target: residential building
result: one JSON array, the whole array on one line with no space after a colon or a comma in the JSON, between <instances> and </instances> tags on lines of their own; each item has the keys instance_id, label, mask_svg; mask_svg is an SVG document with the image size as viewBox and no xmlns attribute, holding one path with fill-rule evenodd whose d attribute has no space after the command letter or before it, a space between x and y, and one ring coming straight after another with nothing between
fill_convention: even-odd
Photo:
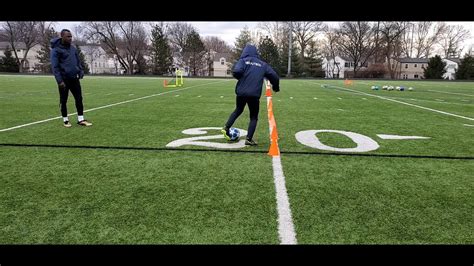
<instances>
[{"instance_id":1,"label":"residential building","mask_svg":"<svg viewBox=\"0 0 474 266\"><path fill-rule=\"evenodd\" d=\"M217 53L213 54L213 62L212 67L211 76L218 77L232 77L231 68L231 62L229 62L231 57L231 53Z\"/></svg>"},{"instance_id":2,"label":"residential building","mask_svg":"<svg viewBox=\"0 0 474 266\"><path fill-rule=\"evenodd\" d=\"M429 59L425 58L401 58L397 60L400 62L398 71L400 74L400 79L423 79L424 77L424 68L426 68L428 64Z\"/></svg>"},{"instance_id":3,"label":"residential building","mask_svg":"<svg viewBox=\"0 0 474 266\"><path fill-rule=\"evenodd\" d=\"M23 65L24 72L32 72L39 71L39 60L37 59L38 53L41 48L42 47L38 44L29 49L28 53L24 62ZM16 44L15 42L15 48L18 56L20 60L24 59L24 56L26 51L26 47L25 43L21 42L17 42ZM10 43L8 42L0 42L0 56L4 56L5 52L8 48L12 53L12 57L15 57L14 51L13 51Z\"/></svg>"},{"instance_id":4,"label":"residential building","mask_svg":"<svg viewBox=\"0 0 474 266\"><path fill-rule=\"evenodd\" d=\"M90 74L118 74L117 64L115 63L113 58L108 55L102 47L98 44L86 44L84 45L80 45L80 48L84 56L85 60L89 67Z\"/></svg>"},{"instance_id":5,"label":"residential building","mask_svg":"<svg viewBox=\"0 0 474 266\"><path fill-rule=\"evenodd\" d=\"M322 62L322 67L325 74L325 78L345 78L352 77L353 75L354 64L355 64L353 60L347 57L341 56L336 56L333 58L324 58ZM360 66L359 71L364 71L368 68L368 63L362 64L362 62L358 62L359 66Z\"/></svg>"}]
</instances>

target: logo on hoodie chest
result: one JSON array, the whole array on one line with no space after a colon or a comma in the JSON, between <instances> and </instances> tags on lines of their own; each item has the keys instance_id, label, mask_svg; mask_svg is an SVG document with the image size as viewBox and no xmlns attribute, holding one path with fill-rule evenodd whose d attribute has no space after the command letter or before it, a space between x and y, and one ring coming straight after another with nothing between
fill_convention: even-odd
<instances>
[{"instance_id":1,"label":"logo on hoodie chest","mask_svg":"<svg viewBox=\"0 0 474 266\"><path fill-rule=\"evenodd\" d=\"M263 66L259 63L249 61L245 61L246 66L247 65L251 65L260 67Z\"/></svg>"}]
</instances>

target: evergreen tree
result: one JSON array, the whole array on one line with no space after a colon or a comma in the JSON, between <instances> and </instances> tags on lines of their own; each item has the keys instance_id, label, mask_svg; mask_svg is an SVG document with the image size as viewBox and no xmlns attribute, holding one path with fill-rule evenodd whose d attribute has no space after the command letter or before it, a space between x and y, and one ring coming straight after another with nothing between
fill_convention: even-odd
<instances>
[{"instance_id":1,"label":"evergreen tree","mask_svg":"<svg viewBox=\"0 0 474 266\"><path fill-rule=\"evenodd\" d=\"M185 45L183 51L185 61L189 62L189 66L192 73L195 77L203 68L203 58L206 52L204 44L201 39L199 33L193 30L186 38Z\"/></svg>"},{"instance_id":2,"label":"evergreen tree","mask_svg":"<svg viewBox=\"0 0 474 266\"><path fill-rule=\"evenodd\" d=\"M10 47L8 46L5 51L4 54L4 58L3 56L0 60L0 72L19 72L19 66L17 61L12 55L12 53Z\"/></svg>"},{"instance_id":3,"label":"evergreen tree","mask_svg":"<svg viewBox=\"0 0 474 266\"><path fill-rule=\"evenodd\" d=\"M446 72L445 67L446 67L446 63L442 61L441 57L439 55L435 55L437 56L430 58L427 66L424 70L424 75L425 79L443 79L443 74L447 73Z\"/></svg>"},{"instance_id":4,"label":"evergreen tree","mask_svg":"<svg viewBox=\"0 0 474 266\"><path fill-rule=\"evenodd\" d=\"M38 51L38 55L35 57L39 60L41 72L44 73L52 73L50 57L51 55L51 47L50 40L57 36L57 34L54 29L55 28L50 28L46 30L45 31L43 37L42 35L42 40L40 44L42 48Z\"/></svg>"},{"instance_id":5,"label":"evergreen tree","mask_svg":"<svg viewBox=\"0 0 474 266\"><path fill-rule=\"evenodd\" d=\"M262 60L269 64L277 73L279 75L280 75L278 67L280 61L277 47L273 41L270 38L266 37L263 39L261 39L258 47L260 56Z\"/></svg>"},{"instance_id":6,"label":"evergreen tree","mask_svg":"<svg viewBox=\"0 0 474 266\"><path fill-rule=\"evenodd\" d=\"M310 77L323 77L325 76L324 72L322 68L322 60L320 55L317 50L317 47L316 42L311 40L308 44L308 48L307 52L308 56L305 56L304 68L303 71L303 76Z\"/></svg>"},{"instance_id":7,"label":"evergreen tree","mask_svg":"<svg viewBox=\"0 0 474 266\"><path fill-rule=\"evenodd\" d=\"M152 66L152 73L156 75L161 75L169 73L171 69L173 61L172 56L171 48L167 37L164 33L162 27L155 25L150 33L152 34L151 39L152 45L151 43Z\"/></svg>"},{"instance_id":8,"label":"evergreen tree","mask_svg":"<svg viewBox=\"0 0 474 266\"><path fill-rule=\"evenodd\" d=\"M468 54L467 53L463 59L462 59L458 69L456 73L456 79L467 79L469 80L474 79L474 57Z\"/></svg>"},{"instance_id":9,"label":"evergreen tree","mask_svg":"<svg viewBox=\"0 0 474 266\"><path fill-rule=\"evenodd\" d=\"M83 55L82 51L79 46L76 46L77 50L78 50L79 58L80 59L82 68L83 68L84 74L90 74L90 72L88 64L86 62L84 54Z\"/></svg>"},{"instance_id":10,"label":"evergreen tree","mask_svg":"<svg viewBox=\"0 0 474 266\"><path fill-rule=\"evenodd\" d=\"M251 34L247 26L245 26L241 31L235 42L235 48L233 49L232 56L233 65L237 62L241 55L243 50L246 45L252 42L251 39Z\"/></svg>"}]
</instances>

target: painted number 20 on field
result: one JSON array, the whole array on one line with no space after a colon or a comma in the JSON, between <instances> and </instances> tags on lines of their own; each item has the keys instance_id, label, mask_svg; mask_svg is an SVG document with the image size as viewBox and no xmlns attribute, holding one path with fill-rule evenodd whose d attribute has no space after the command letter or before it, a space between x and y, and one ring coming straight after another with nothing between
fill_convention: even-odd
<instances>
[{"instance_id":1,"label":"painted number 20 on field","mask_svg":"<svg viewBox=\"0 0 474 266\"><path fill-rule=\"evenodd\" d=\"M358 133L347 131L335 130L322 129L318 130L308 130L297 132L295 135L296 140L300 143L308 147L326 151L347 152L367 152L376 150L379 148L379 144L373 139L367 136ZM205 136L184 138L173 141L167 144L166 147L174 148L189 145L208 147L222 149L234 149L246 147L244 139L247 134L247 130L239 129L241 133L241 141L230 143L224 143L205 141L206 140L222 139L223 138L222 134ZM340 148L327 145L321 142L317 135L320 133L333 133L345 136L352 140L357 146L353 148ZM216 127L202 127L200 128L194 128L183 130L182 133L189 135L204 135L208 133L208 130L219 130L222 128ZM429 139L429 137L415 136L388 135L386 134L377 134L378 137L382 139L402 140L413 139Z\"/></svg>"}]
</instances>

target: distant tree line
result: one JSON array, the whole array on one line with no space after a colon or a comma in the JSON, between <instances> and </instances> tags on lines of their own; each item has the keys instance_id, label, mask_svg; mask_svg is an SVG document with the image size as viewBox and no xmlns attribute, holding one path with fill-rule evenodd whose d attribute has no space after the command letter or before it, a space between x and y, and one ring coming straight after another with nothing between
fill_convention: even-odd
<instances>
[{"instance_id":1,"label":"distant tree line","mask_svg":"<svg viewBox=\"0 0 474 266\"><path fill-rule=\"evenodd\" d=\"M326 61L326 70L335 73L342 71L342 67L334 63L337 55L352 60L352 76L377 78L388 74L392 78L397 78L400 58L435 58L437 63L430 61L425 77L439 77L439 72L433 70L442 66L434 55L440 55L440 58L461 57L462 43L470 37L470 32L461 25L454 26L441 22L419 22L397 21L324 23L320 22L261 22L254 32L244 26L232 47L216 36L202 37L193 25L183 22L164 23L149 23L129 21L91 21L82 23L73 29L73 43L77 46L93 43L103 48L109 57L114 59L117 65L127 74L149 74L162 75L171 73L174 67L188 67L190 74L197 76L211 75L213 68L212 60L215 53L231 53L230 64L235 63L240 56L243 48L247 43L255 44L260 52L262 59L272 65L281 77L325 77L322 63ZM52 24L42 21L0 21L0 41L9 42L9 47L0 58L0 71L25 72L27 65L26 58L32 47L40 45L38 56L40 72L50 73L50 40L58 35ZM457 79L472 79L472 55L465 54L456 74ZM23 55L17 54L19 42L22 44ZM82 60L87 72L89 66ZM370 66L362 71L361 66Z\"/></svg>"}]
</instances>

